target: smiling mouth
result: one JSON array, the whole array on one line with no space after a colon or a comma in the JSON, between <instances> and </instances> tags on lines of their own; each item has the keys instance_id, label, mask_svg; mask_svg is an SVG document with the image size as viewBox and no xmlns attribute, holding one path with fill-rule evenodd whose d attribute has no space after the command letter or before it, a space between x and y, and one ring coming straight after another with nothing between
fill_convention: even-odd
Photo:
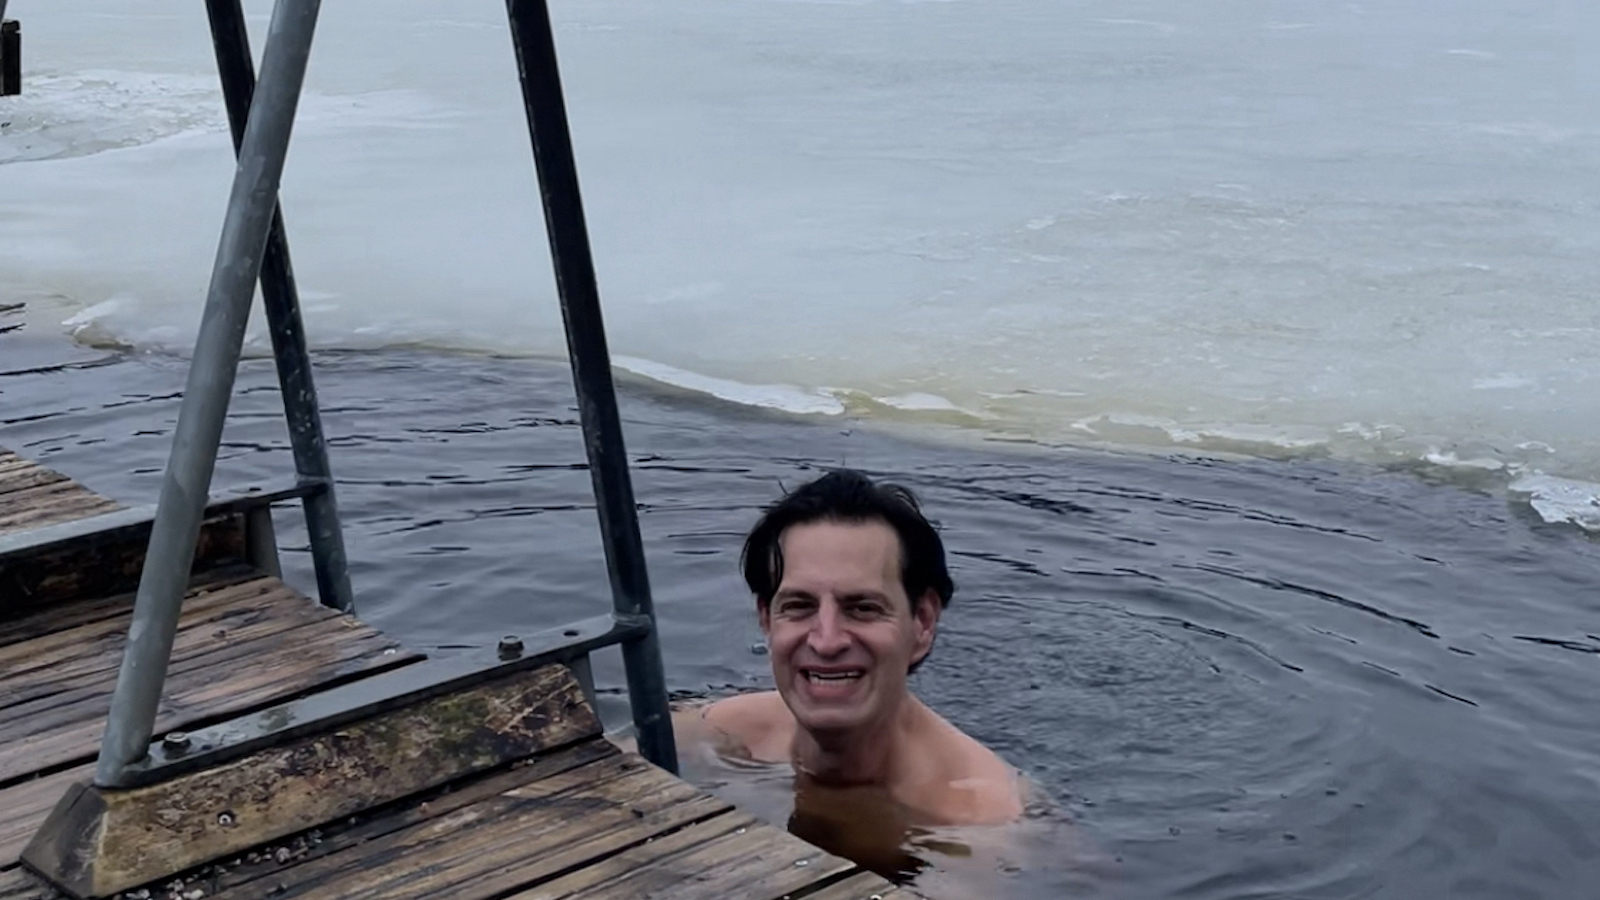
<instances>
[{"instance_id":1,"label":"smiling mouth","mask_svg":"<svg viewBox=\"0 0 1600 900\"><path fill-rule=\"evenodd\" d=\"M847 671L833 672L820 672L813 670L805 671L805 676L810 682L820 684L835 684L848 682L860 679L865 674L864 670L856 669Z\"/></svg>"}]
</instances>

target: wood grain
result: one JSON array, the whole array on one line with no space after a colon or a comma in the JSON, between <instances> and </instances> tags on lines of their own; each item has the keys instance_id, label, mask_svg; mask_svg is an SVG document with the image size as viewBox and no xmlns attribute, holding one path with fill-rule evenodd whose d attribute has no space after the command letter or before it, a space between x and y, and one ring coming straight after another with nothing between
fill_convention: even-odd
<instances>
[{"instance_id":1,"label":"wood grain","mask_svg":"<svg viewBox=\"0 0 1600 900\"><path fill-rule=\"evenodd\" d=\"M128 614L132 610L135 594L129 591L80 599L56 605L46 609L35 609L11 619L0 619L0 647L23 641L29 641L82 625ZM243 564L216 567L192 577L190 588L191 592L214 591L260 577L262 573Z\"/></svg>"},{"instance_id":2,"label":"wood grain","mask_svg":"<svg viewBox=\"0 0 1600 900\"><path fill-rule=\"evenodd\" d=\"M0 494L0 533L30 529L72 520L122 508L114 502L91 492L74 482L57 483Z\"/></svg>"},{"instance_id":3,"label":"wood grain","mask_svg":"<svg viewBox=\"0 0 1600 900\"><path fill-rule=\"evenodd\" d=\"M691 821L727 813L730 807L649 766L636 756L621 756L571 770L534 798L521 792L492 796L394 832L359 847L264 879L274 897L334 897L364 900L445 896L464 898L495 896L611 852L616 840L641 841ZM234 890L219 896L237 900L253 895L248 890Z\"/></svg>"},{"instance_id":4,"label":"wood grain","mask_svg":"<svg viewBox=\"0 0 1600 900\"><path fill-rule=\"evenodd\" d=\"M392 807L377 808L319 829L316 841L293 841L296 851L292 861L278 862L274 846L224 862L202 886L209 897L255 881L260 883L234 893L241 897L285 892L288 884L327 879L340 868L361 868L361 852L349 852L360 847L363 852L381 846L374 841L461 809L523 785L618 756L620 752L606 740L591 740L516 764L507 771L489 773L418 795Z\"/></svg>"},{"instance_id":5,"label":"wood grain","mask_svg":"<svg viewBox=\"0 0 1600 900\"><path fill-rule=\"evenodd\" d=\"M155 732L190 729L201 723L291 697L359 673L371 673L421 659L419 654L402 654L392 642L382 636L339 622L335 627L353 632L347 636L325 632L291 640L284 636L268 653L240 659L241 647L228 647L213 656L215 665L182 673L168 681L158 710ZM102 694L49 714L46 727L0 745L0 782L91 757L96 750L110 703L110 686Z\"/></svg>"},{"instance_id":6,"label":"wood grain","mask_svg":"<svg viewBox=\"0 0 1600 900\"><path fill-rule=\"evenodd\" d=\"M43 467L33 466L0 473L0 496L31 488L61 483L70 481L65 475Z\"/></svg>"}]
</instances>

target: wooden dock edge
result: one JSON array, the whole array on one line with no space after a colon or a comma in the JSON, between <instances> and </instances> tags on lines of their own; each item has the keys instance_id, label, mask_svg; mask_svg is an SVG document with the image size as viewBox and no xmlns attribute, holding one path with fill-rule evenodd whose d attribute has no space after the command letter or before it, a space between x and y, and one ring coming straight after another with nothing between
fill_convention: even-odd
<instances>
[{"instance_id":1,"label":"wooden dock edge","mask_svg":"<svg viewBox=\"0 0 1600 900\"><path fill-rule=\"evenodd\" d=\"M551 665L483 685L470 691L439 697L279 746L218 767L203 769L148 786L117 791L79 782L60 801L22 855L24 865L77 898L106 897L478 772L509 764L601 733L600 721L584 699L580 685L567 666Z\"/></svg>"},{"instance_id":2,"label":"wooden dock edge","mask_svg":"<svg viewBox=\"0 0 1600 900\"><path fill-rule=\"evenodd\" d=\"M114 595L137 588L149 535L148 523L111 530L93 540L82 540L14 555L0 553L0 619L15 618L37 609L63 604L80 598ZM198 538L191 572L201 574L228 562L249 560L252 554L246 514L229 512L205 518Z\"/></svg>"}]
</instances>

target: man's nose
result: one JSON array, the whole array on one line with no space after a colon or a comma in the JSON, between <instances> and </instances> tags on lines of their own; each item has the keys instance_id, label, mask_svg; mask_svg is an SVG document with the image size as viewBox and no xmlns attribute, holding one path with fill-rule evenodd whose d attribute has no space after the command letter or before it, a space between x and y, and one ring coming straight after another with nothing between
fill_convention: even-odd
<instances>
[{"instance_id":1,"label":"man's nose","mask_svg":"<svg viewBox=\"0 0 1600 900\"><path fill-rule=\"evenodd\" d=\"M824 602L813 619L812 627L808 635L808 644L811 650L819 655L833 655L844 652L849 646L850 637L846 629L842 614L837 605Z\"/></svg>"}]
</instances>

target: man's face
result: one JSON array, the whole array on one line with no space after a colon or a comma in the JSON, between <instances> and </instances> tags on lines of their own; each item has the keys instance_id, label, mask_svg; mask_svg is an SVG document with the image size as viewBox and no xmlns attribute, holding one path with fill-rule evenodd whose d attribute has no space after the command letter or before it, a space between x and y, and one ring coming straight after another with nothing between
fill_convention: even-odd
<instances>
[{"instance_id":1,"label":"man's face","mask_svg":"<svg viewBox=\"0 0 1600 900\"><path fill-rule=\"evenodd\" d=\"M900 545L895 531L883 521L860 522L821 521L788 527L779 538L784 566L783 578L768 606L760 611L761 628L767 637L777 688L802 728L817 733L844 733L872 723L891 713L905 695L908 669L930 650L940 608L931 590L913 607L900 581Z\"/></svg>"}]
</instances>

